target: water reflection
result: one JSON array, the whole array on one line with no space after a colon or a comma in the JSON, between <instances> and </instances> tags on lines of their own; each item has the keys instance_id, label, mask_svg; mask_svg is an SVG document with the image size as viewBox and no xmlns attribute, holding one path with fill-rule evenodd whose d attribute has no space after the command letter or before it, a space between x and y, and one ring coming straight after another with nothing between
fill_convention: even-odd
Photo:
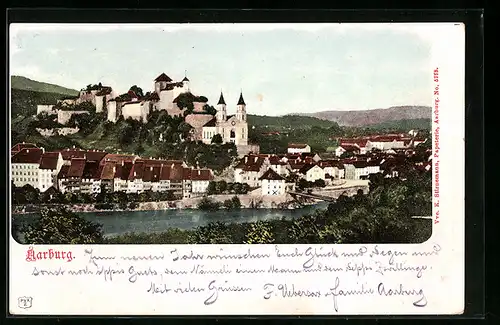
<instances>
[{"instance_id":1,"label":"water reflection","mask_svg":"<svg viewBox=\"0 0 500 325\"><path fill-rule=\"evenodd\" d=\"M227 211L221 210L212 212L186 209L182 210L133 211L122 211L87 213L80 213L84 218L91 221L97 222L103 225L103 231L106 236L112 236L130 232L160 232L170 228L191 229L196 227L205 225L211 222L237 223L252 222L263 220L279 219L283 217L290 219L314 212L316 210L326 208L328 204L324 202L315 205L293 210L259 209L243 209L235 211ZM14 223L19 224L29 223L33 221L35 215L14 215L13 218Z\"/></svg>"}]
</instances>

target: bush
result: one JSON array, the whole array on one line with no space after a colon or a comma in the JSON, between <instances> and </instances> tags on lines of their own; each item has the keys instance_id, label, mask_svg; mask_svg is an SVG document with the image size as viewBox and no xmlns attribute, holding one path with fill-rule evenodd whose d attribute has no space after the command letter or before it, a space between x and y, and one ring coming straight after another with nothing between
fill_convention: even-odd
<instances>
[{"instance_id":1,"label":"bush","mask_svg":"<svg viewBox=\"0 0 500 325\"><path fill-rule=\"evenodd\" d=\"M204 197L198 204L198 209L206 211L215 211L219 210L221 205L220 202L217 202L210 199L206 197Z\"/></svg>"},{"instance_id":2,"label":"bush","mask_svg":"<svg viewBox=\"0 0 500 325\"><path fill-rule=\"evenodd\" d=\"M100 243L103 238L102 228L100 224L88 221L74 213L71 212L64 208L52 209L43 208L40 213L40 216L33 225L29 225L23 228L22 232L24 236L24 242L27 244L91 244Z\"/></svg>"},{"instance_id":3,"label":"bush","mask_svg":"<svg viewBox=\"0 0 500 325\"><path fill-rule=\"evenodd\" d=\"M229 210L233 210L240 209L241 207L241 203L238 197L236 196L235 196L232 198L224 201L223 205L225 209Z\"/></svg>"},{"instance_id":4,"label":"bush","mask_svg":"<svg viewBox=\"0 0 500 325\"><path fill-rule=\"evenodd\" d=\"M110 203L96 203L95 205L94 203L94 208L98 210L112 210L114 207L114 205Z\"/></svg>"}]
</instances>

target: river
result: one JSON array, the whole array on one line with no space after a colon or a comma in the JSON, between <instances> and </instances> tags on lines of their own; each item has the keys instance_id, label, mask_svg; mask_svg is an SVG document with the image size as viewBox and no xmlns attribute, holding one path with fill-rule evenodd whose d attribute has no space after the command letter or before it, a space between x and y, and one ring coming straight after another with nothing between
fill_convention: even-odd
<instances>
[{"instance_id":1,"label":"river","mask_svg":"<svg viewBox=\"0 0 500 325\"><path fill-rule=\"evenodd\" d=\"M213 212L190 209L167 210L145 211L120 211L100 212L78 213L87 220L102 224L104 236L109 237L131 232L140 233L162 232L169 228L190 229L200 226L204 226L211 222L238 223L252 222L260 220L264 220L279 219L283 217L290 219L296 218L313 212L320 209L326 209L328 205L325 201L317 204L304 207L299 209L289 210L267 209L244 209L232 211L221 210ZM30 214L18 215L14 214L12 219L15 224L19 225L32 223L36 219L36 214Z\"/></svg>"}]
</instances>

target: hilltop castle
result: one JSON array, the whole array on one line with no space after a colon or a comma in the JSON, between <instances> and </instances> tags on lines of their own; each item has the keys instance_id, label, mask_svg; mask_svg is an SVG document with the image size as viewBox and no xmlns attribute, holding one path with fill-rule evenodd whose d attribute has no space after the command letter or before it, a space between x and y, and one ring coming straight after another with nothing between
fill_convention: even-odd
<instances>
[{"instance_id":1,"label":"hilltop castle","mask_svg":"<svg viewBox=\"0 0 500 325\"><path fill-rule=\"evenodd\" d=\"M248 127L246 105L242 92L237 102L235 115L228 115L225 99L221 92L216 108L216 115L209 114L205 109L208 99L203 96L196 96L191 93L190 82L186 75L181 81L174 81L164 73L154 79L153 92L147 92L143 97L131 90L124 94L117 96L111 87L99 85L89 86L81 91L79 95L72 98L64 99L58 102L64 106L79 104L85 102L89 102L96 106L96 112L106 112L108 121L115 123L122 117L126 119L131 118L145 123L150 113L154 111L165 111L171 116L183 116L186 108L181 106L185 106L187 101L193 104L193 112L185 116L185 122L192 126L191 139L205 143L210 144L214 136L218 134L222 137L222 143L233 143L237 146L239 155L259 152L258 146L248 144ZM62 117L57 119L61 124L65 124L73 114L89 113L85 111L65 110L60 109L55 112ZM54 110L54 105L39 105L37 114L44 111L50 112Z\"/></svg>"},{"instance_id":2,"label":"hilltop castle","mask_svg":"<svg viewBox=\"0 0 500 325\"><path fill-rule=\"evenodd\" d=\"M148 92L144 97L140 98L133 91L129 91L128 93L114 98L108 101L107 108L108 120L115 123L121 115L125 119L130 118L146 122L147 117L150 112L164 110L171 116L177 116L182 115L182 109L185 107L177 107L177 101L180 94L191 94L193 98L193 104L196 109L202 109L206 102L203 98L192 95L190 91L190 81L186 76L179 82L175 82L163 72L154 81L153 92Z\"/></svg>"}]
</instances>

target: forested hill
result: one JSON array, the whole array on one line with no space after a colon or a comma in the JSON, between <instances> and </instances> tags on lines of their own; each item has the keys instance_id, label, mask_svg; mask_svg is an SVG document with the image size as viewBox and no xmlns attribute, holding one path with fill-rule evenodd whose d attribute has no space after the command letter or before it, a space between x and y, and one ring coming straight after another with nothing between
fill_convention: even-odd
<instances>
[{"instance_id":1,"label":"forested hill","mask_svg":"<svg viewBox=\"0 0 500 325\"><path fill-rule=\"evenodd\" d=\"M38 92L49 93L54 93L62 95L70 96L74 96L78 94L78 90L71 89L57 85L43 82L36 81L22 76L11 76L11 88L14 89L26 90Z\"/></svg>"},{"instance_id":2,"label":"forested hill","mask_svg":"<svg viewBox=\"0 0 500 325\"><path fill-rule=\"evenodd\" d=\"M252 115L248 115L248 123L250 127L254 127L267 128L271 131L277 131L291 129L305 129L313 127L318 127L327 128L338 127L338 124L335 122L319 119L314 117L294 115L276 116L268 116Z\"/></svg>"},{"instance_id":3,"label":"forested hill","mask_svg":"<svg viewBox=\"0 0 500 325\"><path fill-rule=\"evenodd\" d=\"M15 89L11 89L11 117L14 118L20 116L31 116L36 114L37 109L37 105L42 104L56 104L57 100L65 96L66 95L48 92L40 92L27 90Z\"/></svg>"}]
</instances>

